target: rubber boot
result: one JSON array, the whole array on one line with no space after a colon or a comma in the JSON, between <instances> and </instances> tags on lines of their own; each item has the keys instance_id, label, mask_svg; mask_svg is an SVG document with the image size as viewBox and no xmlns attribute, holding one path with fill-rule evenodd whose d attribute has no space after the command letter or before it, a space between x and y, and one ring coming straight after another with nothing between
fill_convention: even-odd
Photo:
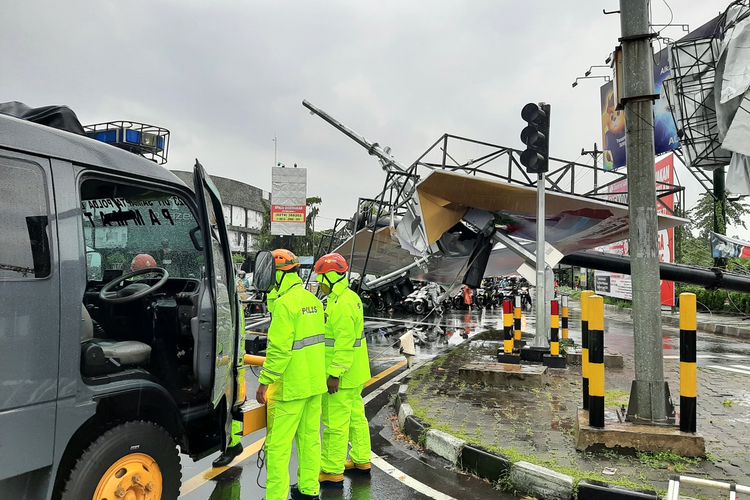
<instances>
[{"instance_id":1,"label":"rubber boot","mask_svg":"<svg viewBox=\"0 0 750 500\"><path fill-rule=\"evenodd\" d=\"M299 490L298 485L291 485L291 500L301 500L320 499L320 495L310 495L303 493Z\"/></svg>"},{"instance_id":2,"label":"rubber boot","mask_svg":"<svg viewBox=\"0 0 750 500\"><path fill-rule=\"evenodd\" d=\"M343 474L332 474L321 471L319 475L319 481L322 487L324 485L337 486L342 486L343 484L344 478Z\"/></svg>"},{"instance_id":3,"label":"rubber boot","mask_svg":"<svg viewBox=\"0 0 750 500\"><path fill-rule=\"evenodd\" d=\"M369 463L360 464L356 464L349 458L345 464L345 471L353 472L355 471L357 472L370 473L371 469L371 464Z\"/></svg>"},{"instance_id":4,"label":"rubber boot","mask_svg":"<svg viewBox=\"0 0 750 500\"><path fill-rule=\"evenodd\" d=\"M228 465L238 456L242 453L243 447L241 443L236 444L236 445L228 447L225 452L212 462L212 466L215 468L220 467L224 467Z\"/></svg>"}]
</instances>

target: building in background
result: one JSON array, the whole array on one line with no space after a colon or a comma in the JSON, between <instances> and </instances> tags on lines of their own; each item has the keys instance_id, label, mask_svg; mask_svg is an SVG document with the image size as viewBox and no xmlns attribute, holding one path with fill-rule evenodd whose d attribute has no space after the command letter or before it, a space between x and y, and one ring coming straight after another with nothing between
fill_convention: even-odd
<instances>
[{"instance_id":1,"label":"building in background","mask_svg":"<svg viewBox=\"0 0 750 500\"><path fill-rule=\"evenodd\" d=\"M231 248L232 252L248 256L257 250L258 237L263 223L263 215L269 202L269 193L257 187L232 179L211 175L211 179L219 191L222 200L224 216L227 225ZM193 186L192 172L171 171L189 186Z\"/></svg>"}]
</instances>

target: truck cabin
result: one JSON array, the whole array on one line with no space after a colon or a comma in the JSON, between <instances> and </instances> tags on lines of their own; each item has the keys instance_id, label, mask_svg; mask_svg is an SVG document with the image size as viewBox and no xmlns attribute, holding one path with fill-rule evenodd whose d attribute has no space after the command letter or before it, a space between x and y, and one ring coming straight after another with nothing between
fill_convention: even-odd
<instances>
[{"instance_id":1,"label":"truck cabin","mask_svg":"<svg viewBox=\"0 0 750 500\"><path fill-rule=\"evenodd\" d=\"M197 329L198 306L205 273L205 262L199 225L187 199L179 193L144 185L94 176L83 179L80 185L80 200L84 245L86 249L86 286L83 298L82 316L84 327L81 340L81 372L85 383L96 384L124 378L142 377L155 380L166 388L180 404L204 395L195 376L199 353ZM225 266L219 264L216 268L219 316L231 322ZM220 252L214 258L222 259Z\"/></svg>"}]
</instances>

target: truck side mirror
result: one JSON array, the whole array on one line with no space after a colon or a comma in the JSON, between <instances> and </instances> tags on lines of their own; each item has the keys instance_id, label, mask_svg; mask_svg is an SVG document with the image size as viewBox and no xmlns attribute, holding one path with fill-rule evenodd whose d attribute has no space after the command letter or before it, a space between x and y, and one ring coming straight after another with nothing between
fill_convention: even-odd
<instances>
[{"instance_id":1,"label":"truck side mirror","mask_svg":"<svg viewBox=\"0 0 750 500\"><path fill-rule=\"evenodd\" d=\"M272 253L268 251L261 251L256 255L253 278L253 284L258 291L269 292L272 288L275 282L275 262Z\"/></svg>"}]
</instances>

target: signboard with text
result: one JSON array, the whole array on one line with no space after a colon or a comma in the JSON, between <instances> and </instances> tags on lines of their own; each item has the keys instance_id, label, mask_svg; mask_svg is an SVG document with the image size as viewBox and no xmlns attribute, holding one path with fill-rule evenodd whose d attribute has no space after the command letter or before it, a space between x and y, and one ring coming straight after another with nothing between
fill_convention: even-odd
<instances>
[{"instance_id":1,"label":"signboard with text","mask_svg":"<svg viewBox=\"0 0 750 500\"><path fill-rule=\"evenodd\" d=\"M285 235L306 236L306 194L307 172L305 168L272 167L271 223L271 235Z\"/></svg>"}]
</instances>

